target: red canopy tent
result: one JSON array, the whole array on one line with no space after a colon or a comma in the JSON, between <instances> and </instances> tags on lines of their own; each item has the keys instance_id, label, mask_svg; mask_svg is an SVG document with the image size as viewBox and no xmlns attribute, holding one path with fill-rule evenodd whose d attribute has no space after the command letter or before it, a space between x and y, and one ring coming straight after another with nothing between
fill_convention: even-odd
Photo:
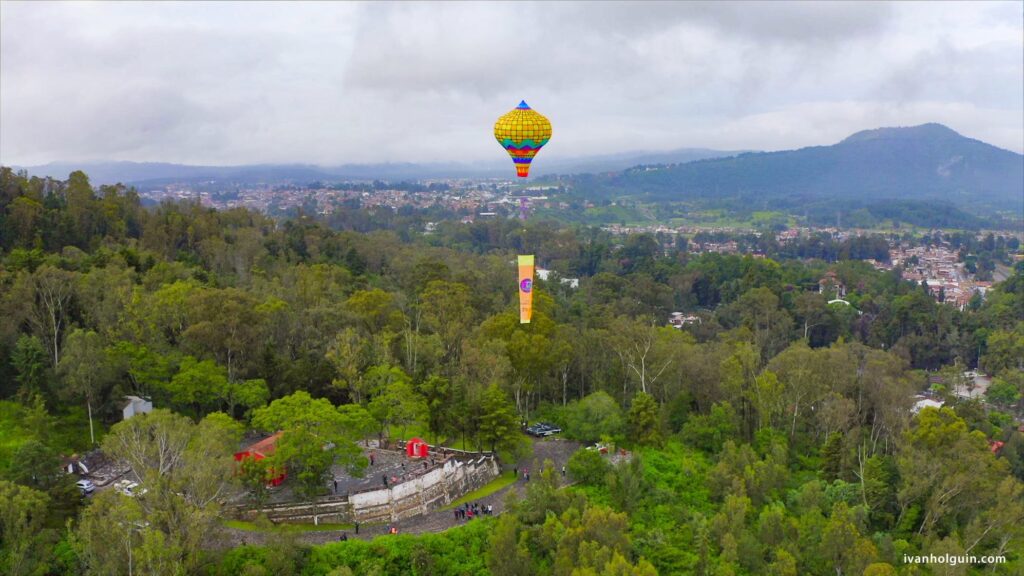
<instances>
[{"instance_id":1,"label":"red canopy tent","mask_svg":"<svg viewBox=\"0 0 1024 576\"><path fill-rule=\"evenodd\" d=\"M234 458L238 463L247 458L251 458L258 461L273 455L276 450L276 444L284 432L280 431L272 435L251 445L245 449L234 454ZM283 469L279 473L273 468L270 469L271 478L267 483L273 486L277 486L281 484L286 477L286 473Z\"/></svg>"},{"instance_id":2,"label":"red canopy tent","mask_svg":"<svg viewBox=\"0 0 1024 576\"><path fill-rule=\"evenodd\" d=\"M407 456L411 458L426 458L429 453L429 448L426 442L419 438L413 438L406 442L406 448Z\"/></svg>"}]
</instances>

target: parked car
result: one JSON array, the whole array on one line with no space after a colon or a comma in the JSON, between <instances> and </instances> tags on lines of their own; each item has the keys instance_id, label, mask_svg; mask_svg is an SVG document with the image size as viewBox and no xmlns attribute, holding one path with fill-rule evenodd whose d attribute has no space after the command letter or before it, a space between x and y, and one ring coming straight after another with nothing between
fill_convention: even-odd
<instances>
[{"instance_id":1,"label":"parked car","mask_svg":"<svg viewBox=\"0 0 1024 576\"><path fill-rule=\"evenodd\" d=\"M95 485L89 480L87 479L77 480L76 485L77 487L83 495L90 494L95 491Z\"/></svg>"},{"instance_id":2,"label":"parked car","mask_svg":"<svg viewBox=\"0 0 1024 576\"><path fill-rule=\"evenodd\" d=\"M526 433L532 436L540 437L543 436L544 428L538 424L533 424L535 425L530 426L525 429Z\"/></svg>"},{"instance_id":3,"label":"parked car","mask_svg":"<svg viewBox=\"0 0 1024 576\"><path fill-rule=\"evenodd\" d=\"M526 428L526 432L531 435L537 437L547 437L551 435L563 431L558 427L549 423L538 423Z\"/></svg>"},{"instance_id":4,"label":"parked car","mask_svg":"<svg viewBox=\"0 0 1024 576\"><path fill-rule=\"evenodd\" d=\"M113 485L115 489L126 496L132 497L144 495L147 491L145 488L140 488L137 482L126 480L120 480Z\"/></svg>"}]
</instances>

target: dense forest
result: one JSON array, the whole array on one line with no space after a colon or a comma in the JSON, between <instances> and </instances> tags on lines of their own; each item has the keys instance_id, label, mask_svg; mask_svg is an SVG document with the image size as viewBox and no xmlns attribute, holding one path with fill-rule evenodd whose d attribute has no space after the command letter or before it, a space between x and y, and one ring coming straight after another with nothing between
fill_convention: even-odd
<instances>
[{"instance_id":1,"label":"dense forest","mask_svg":"<svg viewBox=\"0 0 1024 576\"><path fill-rule=\"evenodd\" d=\"M464 574L593 576L672 574L1020 574L1024 566L1024 437L1019 426L1024 388L1024 265L962 311L936 302L923 287L857 260L880 252L871 242L821 250L778 249L766 258L690 253L648 234L616 238L599 230L540 221L442 222L429 234L388 216L359 211L358 228L342 212L326 222L298 214L277 220L243 209L216 211L191 202L142 207L134 190L121 186L92 187L82 171L65 181L31 178L3 167L0 179L0 571L6 574ZM247 491L258 501L267 467L225 475L244 432L286 430L279 458L302 495L315 498L333 461L358 474L366 464L354 442L419 430L432 442L514 456L526 449L519 425L540 418L560 424L569 439L627 447L635 457L613 467L592 450L578 450L567 465L574 484L563 488L550 465L512 498L505 514L443 532L303 546L284 534L270 546L217 546L226 496ZM137 471L147 492L135 499L109 491L83 501L59 457L96 447ZM513 258L531 253L553 276L537 282L533 322L519 324ZM994 376L986 398L963 401L952 394L970 368ZM1005 563L913 565L907 557L927 555L1004 556ZM149 397L158 409L146 418L120 422L121 399L128 394ZM818 293L818 281L830 271L848 287L847 306ZM946 405L913 413L914 395L926 391ZM1007 249L965 235L956 241L1005 256ZM679 330L666 324L675 310L700 318ZM579 277L577 290L558 280Z\"/></svg>"}]
</instances>

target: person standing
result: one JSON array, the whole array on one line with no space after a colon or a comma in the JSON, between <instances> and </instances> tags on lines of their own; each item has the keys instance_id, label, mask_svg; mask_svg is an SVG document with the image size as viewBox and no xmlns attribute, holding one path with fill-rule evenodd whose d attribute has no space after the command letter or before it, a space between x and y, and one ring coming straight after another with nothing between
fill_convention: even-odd
<instances>
[{"instance_id":1,"label":"person standing","mask_svg":"<svg viewBox=\"0 0 1024 576\"><path fill-rule=\"evenodd\" d=\"M354 523L354 531L357 536L359 533L359 527L360 525L358 520L357 519Z\"/></svg>"},{"instance_id":2,"label":"person standing","mask_svg":"<svg viewBox=\"0 0 1024 576\"><path fill-rule=\"evenodd\" d=\"M333 491L335 495L337 494L338 484L337 478L334 478L333 481Z\"/></svg>"}]
</instances>

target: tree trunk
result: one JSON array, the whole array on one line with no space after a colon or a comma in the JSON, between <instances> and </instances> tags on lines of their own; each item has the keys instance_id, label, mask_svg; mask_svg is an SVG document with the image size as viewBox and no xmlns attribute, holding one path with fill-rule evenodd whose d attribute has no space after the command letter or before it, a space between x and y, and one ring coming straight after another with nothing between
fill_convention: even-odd
<instances>
[{"instance_id":1,"label":"tree trunk","mask_svg":"<svg viewBox=\"0 0 1024 576\"><path fill-rule=\"evenodd\" d=\"M525 421L529 424L529 418L530 396L530 392L526 390L524 405L524 410L523 412Z\"/></svg>"},{"instance_id":2,"label":"tree trunk","mask_svg":"<svg viewBox=\"0 0 1024 576\"><path fill-rule=\"evenodd\" d=\"M55 369L58 365L59 361L58 345L59 339L59 327L55 319L54 322L53 348L54 358L54 365Z\"/></svg>"},{"instance_id":3,"label":"tree trunk","mask_svg":"<svg viewBox=\"0 0 1024 576\"><path fill-rule=\"evenodd\" d=\"M791 434L791 439L795 437L795 430L798 416L799 408L799 399L797 399L794 405L793 417L792 421Z\"/></svg>"},{"instance_id":4,"label":"tree trunk","mask_svg":"<svg viewBox=\"0 0 1024 576\"><path fill-rule=\"evenodd\" d=\"M567 388L568 370L564 370L562 374L563 401L563 407L567 406Z\"/></svg>"},{"instance_id":5,"label":"tree trunk","mask_svg":"<svg viewBox=\"0 0 1024 576\"><path fill-rule=\"evenodd\" d=\"M87 408L89 420L90 431L91 445L95 446L95 441L93 421L91 410L91 401L87 399Z\"/></svg>"}]
</instances>

